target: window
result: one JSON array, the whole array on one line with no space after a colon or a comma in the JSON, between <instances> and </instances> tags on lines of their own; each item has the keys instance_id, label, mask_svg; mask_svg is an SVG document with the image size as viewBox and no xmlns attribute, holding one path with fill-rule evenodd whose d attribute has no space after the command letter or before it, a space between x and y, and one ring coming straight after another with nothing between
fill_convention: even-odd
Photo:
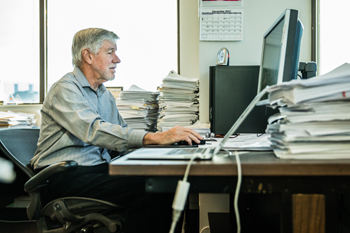
<instances>
[{"instance_id":1,"label":"window","mask_svg":"<svg viewBox=\"0 0 350 233\"><path fill-rule=\"evenodd\" d=\"M39 55L39 0L1 0L0 3L0 50L2 54L0 61L2 69L0 76L0 99L8 103L14 102L39 103L39 78L40 74L39 65L40 60Z\"/></svg>"},{"instance_id":2,"label":"window","mask_svg":"<svg viewBox=\"0 0 350 233\"><path fill-rule=\"evenodd\" d=\"M116 79L105 83L106 86L123 86L124 90L135 84L147 90L155 90L161 84L161 80L172 70L177 71L178 54L177 47L177 1L150 0L146 1L140 0L127 1L121 0L36 0L0 0L0 17L1 21L0 28L1 32L0 45L4 55L0 58L3 69L0 75L0 98L7 102L15 100L26 103L37 103L43 101L46 83L48 88L65 74L73 70L71 54L71 44L74 34L79 30L90 27L101 27L115 32L120 38L117 42L117 53L121 60L116 71ZM44 5L47 5L47 35L43 26L46 17L40 16L40 12L44 12ZM44 49L47 49L47 61L45 54Z\"/></svg>"},{"instance_id":3,"label":"window","mask_svg":"<svg viewBox=\"0 0 350 233\"><path fill-rule=\"evenodd\" d=\"M337 0L333 1L321 0L317 0L319 5L319 13L318 18L319 22L318 35L319 36L318 43L318 66L319 74L323 74L328 72L346 62L350 62L350 34L348 29L350 24L350 15L347 10L350 9L350 0Z\"/></svg>"},{"instance_id":4,"label":"window","mask_svg":"<svg viewBox=\"0 0 350 233\"><path fill-rule=\"evenodd\" d=\"M133 84L148 90L155 91L160 84L162 79L172 70L177 70L177 1L151 0L146 1L140 0L127 1L119 0L50 0L47 5L48 11L48 88L64 75L73 70L71 55L71 44L74 34L79 30L91 27L99 27L115 32L120 38L117 42L117 54L122 61L117 67L115 80L104 83L107 86L123 86L124 90L129 88Z\"/></svg>"}]
</instances>

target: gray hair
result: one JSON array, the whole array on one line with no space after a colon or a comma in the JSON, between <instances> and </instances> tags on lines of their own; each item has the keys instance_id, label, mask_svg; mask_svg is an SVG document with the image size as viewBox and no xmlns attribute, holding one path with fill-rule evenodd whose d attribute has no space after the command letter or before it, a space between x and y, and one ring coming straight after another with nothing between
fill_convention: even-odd
<instances>
[{"instance_id":1,"label":"gray hair","mask_svg":"<svg viewBox=\"0 0 350 233\"><path fill-rule=\"evenodd\" d=\"M73 66L75 66L80 67L82 63L82 51L87 48L92 52L92 53L97 54L97 53L101 47L104 40L106 40L110 41L114 43L119 38L114 32L103 29L97 28L89 28L80 31L76 33L73 39L72 46L72 62Z\"/></svg>"}]
</instances>

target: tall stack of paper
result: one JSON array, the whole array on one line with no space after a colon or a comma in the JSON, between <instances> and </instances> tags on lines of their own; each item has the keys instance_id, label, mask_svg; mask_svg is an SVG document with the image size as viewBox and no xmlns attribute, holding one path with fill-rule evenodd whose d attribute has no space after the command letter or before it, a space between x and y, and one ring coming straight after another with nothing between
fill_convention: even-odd
<instances>
[{"instance_id":1,"label":"tall stack of paper","mask_svg":"<svg viewBox=\"0 0 350 233\"><path fill-rule=\"evenodd\" d=\"M278 85L272 86L268 89L270 105L275 106L279 106L280 113L270 117L267 132L271 134L271 138L272 146L277 157L292 159L321 159L350 158L350 64L346 63L327 74L304 80L295 80Z\"/></svg>"},{"instance_id":2,"label":"tall stack of paper","mask_svg":"<svg viewBox=\"0 0 350 233\"><path fill-rule=\"evenodd\" d=\"M116 101L117 103L118 109L121 115L127 123L129 127L134 129L150 131L151 132L155 132L157 128L157 122L159 113L159 109L158 100L159 92L145 91L147 90L142 89L135 85L132 85L129 89L121 92L119 97Z\"/></svg>"},{"instance_id":3,"label":"tall stack of paper","mask_svg":"<svg viewBox=\"0 0 350 233\"><path fill-rule=\"evenodd\" d=\"M35 115L36 114L32 114L15 112L7 111L9 112L0 112L0 128L4 128L23 127L30 127L28 128L35 127L36 125L36 120L34 119Z\"/></svg>"},{"instance_id":4,"label":"tall stack of paper","mask_svg":"<svg viewBox=\"0 0 350 233\"><path fill-rule=\"evenodd\" d=\"M162 84L160 88L161 96L160 95L159 106L161 111L159 117L158 124L158 128L161 132L164 127L173 127L178 125L183 126L189 126L194 124L198 120L199 104L199 93L199 83L198 79L192 78L183 77L179 75L174 71L172 71L162 80Z\"/></svg>"}]
</instances>

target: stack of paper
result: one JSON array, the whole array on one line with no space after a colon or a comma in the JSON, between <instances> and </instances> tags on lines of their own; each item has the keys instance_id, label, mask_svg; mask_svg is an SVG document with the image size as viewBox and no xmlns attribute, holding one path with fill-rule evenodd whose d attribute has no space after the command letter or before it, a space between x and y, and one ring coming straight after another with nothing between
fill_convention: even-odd
<instances>
[{"instance_id":1,"label":"stack of paper","mask_svg":"<svg viewBox=\"0 0 350 233\"><path fill-rule=\"evenodd\" d=\"M199 90L199 84L198 79L183 77L179 75L174 71L172 71L162 80L162 84L160 88L161 96L160 95L159 106L161 111L159 117L158 124L158 128L161 132L163 127L173 127L178 125L183 126L189 126L194 124L198 120L199 104L198 100L199 98L198 92Z\"/></svg>"},{"instance_id":2,"label":"stack of paper","mask_svg":"<svg viewBox=\"0 0 350 233\"><path fill-rule=\"evenodd\" d=\"M151 132L155 132L157 128L157 122L159 113L159 109L158 100L159 92L153 92L142 89L135 85L132 85L129 89L121 92L119 97L116 101L117 103L118 109L121 115L127 123L129 127L134 129L150 131Z\"/></svg>"},{"instance_id":3,"label":"stack of paper","mask_svg":"<svg viewBox=\"0 0 350 233\"><path fill-rule=\"evenodd\" d=\"M247 150L262 151L271 150L271 143L269 139L270 135L268 134L264 134L259 136L256 134L239 134L238 136L231 138L229 138L223 146L224 149L231 150ZM223 139L216 139L220 141Z\"/></svg>"},{"instance_id":4,"label":"stack of paper","mask_svg":"<svg viewBox=\"0 0 350 233\"><path fill-rule=\"evenodd\" d=\"M295 80L278 85L272 86L268 89L269 95L269 101L272 106L279 106L280 113L270 117L267 132L271 134L271 138L272 146L277 157L292 159L323 159L350 158L350 64L345 63L329 73L306 80Z\"/></svg>"},{"instance_id":5,"label":"stack of paper","mask_svg":"<svg viewBox=\"0 0 350 233\"><path fill-rule=\"evenodd\" d=\"M4 128L23 127L29 127L29 128L37 126L36 125L36 121L34 118L35 114L22 113L7 111L9 112L0 112L0 128Z\"/></svg>"}]
</instances>

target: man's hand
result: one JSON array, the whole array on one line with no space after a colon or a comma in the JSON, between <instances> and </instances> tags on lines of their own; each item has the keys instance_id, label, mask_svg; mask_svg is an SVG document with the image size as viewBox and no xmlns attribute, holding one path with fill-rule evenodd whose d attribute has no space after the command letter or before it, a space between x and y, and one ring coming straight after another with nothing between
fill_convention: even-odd
<instances>
[{"instance_id":1,"label":"man's hand","mask_svg":"<svg viewBox=\"0 0 350 233\"><path fill-rule=\"evenodd\" d=\"M151 133L146 134L143 140L143 145L154 145L158 144L161 145L172 144L181 141L185 141L190 145L192 145L192 140L197 143L200 143L200 139L204 138L198 133L192 129L188 128L185 128L181 126L177 126L163 132Z\"/></svg>"}]
</instances>

